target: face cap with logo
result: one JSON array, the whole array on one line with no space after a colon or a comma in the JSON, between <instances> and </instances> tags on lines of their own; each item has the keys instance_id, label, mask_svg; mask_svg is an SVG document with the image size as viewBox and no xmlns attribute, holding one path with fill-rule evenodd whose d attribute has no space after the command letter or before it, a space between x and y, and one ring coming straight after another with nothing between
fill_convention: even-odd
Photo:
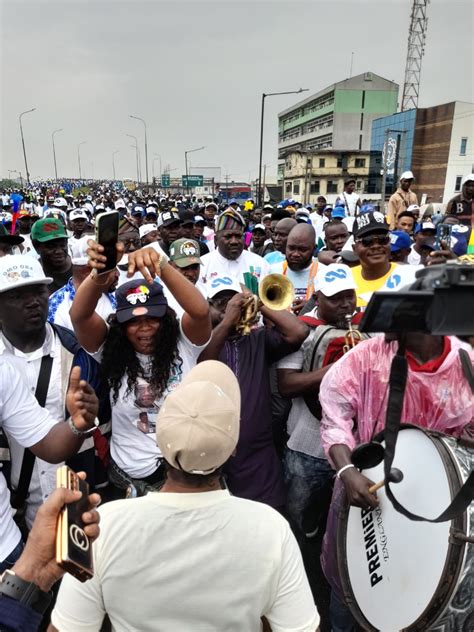
<instances>
[{"instance_id":1,"label":"face cap with logo","mask_svg":"<svg viewBox=\"0 0 474 632\"><path fill-rule=\"evenodd\" d=\"M35 259L26 255L7 255L0 258L0 293L25 286L39 284L49 285L54 279L46 277L40 263Z\"/></svg>"},{"instance_id":2,"label":"face cap with logo","mask_svg":"<svg viewBox=\"0 0 474 632\"><path fill-rule=\"evenodd\" d=\"M169 211L165 211L161 213L159 225L165 227L167 227L175 223L180 223L180 218L178 212L175 210L171 210Z\"/></svg>"},{"instance_id":3,"label":"face cap with logo","mask_svg":"<svg viewBox=\"0 0 474 632\"><path fill-rule=\"evenodd\" d=\"M397 252L403 249L411 249L411 240L408 234L404 231L400 231L391 231L390 234L391 252Z\"/></svg>"},{"instance_id":4,"label":"face cap with logo","mask_svg":"<svg viewBox=\"0 0 474 632\"><path fill-rule=\"evenodd\" d=\"M389 232L389 227L385 220L385 218L383 214L379 212L369 212L355 218L353 226L353 235L356 240L371 233L378 232Z\"/></svg>"},{"instance_id":5,"label":"face cap with logo","mask_svg":"<svg viewBox=\"0 0 474 632\"><path fill-rule=\"evenodd\" d=\"M189 266L202 263L199 254L199 246L197 242L193 240L184 238L174 241L170 246L170 261L180 268L185 268Z\"/></svg>"},{"instance_id":6,"label":"face cap with logo","mask_svg":"<svg viewBox=\"0 0 474 632\"><path fill-rule=\"evenodd\" d=\"M321 273L317 275L315 289L318 290L327 297L331 297L340 292L348 290L356 290L356 285L350 267L344 264L334 263L322 268Z\"/></svg>"},{"instance_id":7,"label":"face cap with logo","mask_svg":"<svg viewBox=\"0 0 474 632\"><path fill-rule=\"evenodd\" d=\"M42 243L56 239L67 239L68 236L63 223L59 219L53 218L39 219L33 226L31 232L31 239Z\"/></svg>"},{"instance_id":8,"label":"face cap with logo","mask_svg":"<svg viewBox=\"0 0 474 632\"><path fill-rule=\"evenodd\" d=\"M116 316L119 323L124 323L137 317L142 316L146 316L160 318L164 316L166 312L168 303L163 293L162 285L155 283L148 283L143 279L137 279L128 282L120 286L116 291L116 299L117 305L116 312Z\"/></svg>"},{"instance_id":9,"label":"face cap with logo","mask_svg":"<svg viewBox=\"0 0 474 632\"><path fill-rule=\"evenodd\" d=\"M238 382L233 372L223 363L211 360L196 365L184 378L178 387L165 400L157 417L157 443L167 463L174 468L191 474L206 475L215 471L229 459L234 451L238 440L240 424L240 406L241 400Z\"/></svg>"},{"instance_id":10,"label":"face cap with logo","mask_svg":"<svg viewBox=\"0 0 474 632\"><path fill-rule=\"evenodd\" d=\"M236 293L241 293L242 289L239 282L235 277L228 276L225 276L212 279L207 283L207 293L208 299L212 299L217 296L220 292L227 291L232 291Z\"/></svg>"}]
</instances>

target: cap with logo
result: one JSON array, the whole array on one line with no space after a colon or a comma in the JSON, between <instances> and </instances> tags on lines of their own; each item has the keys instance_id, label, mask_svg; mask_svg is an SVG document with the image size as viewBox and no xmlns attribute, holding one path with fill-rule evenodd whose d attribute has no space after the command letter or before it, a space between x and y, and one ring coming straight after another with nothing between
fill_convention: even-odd
<instances>
[{"instance_id":1,"label":"cap with logo","mask_svg":"<svg viewBox=\"0 0 474 632\"><path fill-rule=\"evenodd\" d=\"M340 206L337 206L332 209L331 213L331 217L334 219L342 219L346 217L345 208Z\"/></svg>"},{"instance_id":2,"label":"cap with logo","mask_svg":"<svg viewBox=\"0 0 474 632\"><path fill-rule=\"evenodd\" d=\"M162 286L158 283L149 283L142 279L135 279L120 286L116 291L116 299L117 305L116 312L116 316L119 323L124 323L137 317L142 316L148 316L160 318L165 315L168 303L164 295Z\"/></svg>"},{"instance_id":3,"label":"cap with logo","mask_svg":"<svg viewBox=\"0 0 474 632\"><path fill-rule=\"evenodd\" d=\"M301 219L305 221L305 220L309 219L310 215L310 214L309 210L305 208L300 208L302 209L297 210L295 214L295 219Z\"/></svg>"},{"instance_id":4,"label":"cap with logo","mask_svg":"<svg viewBox=\"0 0 474 632\"><path fill-rule=\"evenodd\" d=\"M412 243L409 235L404 231L395 230L397 231L391 231L390 234L391 252L397 252L404 249L410 249Z\"/></svg>"},{"instance_id":5,"label":"cap with logo","mask_svg":"<svg viewBox=\"0 0 474 632\"><path fill-rule=\"evenodd\" d=\"M28 285L41 284L49 285L54 279L46 277L40 263L35 259L26 255L7 255L0 258L0 293Z\"/></svg>"},{"instance_id":6,"label":"cap with logo","mask_svg":"<svg viewBox=\"0 0 474 632\"><path fill-rule=\"evenodd\" d=\"M81 208L79 209L75 209L70 212L69 216L69 220L72 221L79 219L81 219L88 220L88 216L85 210Z\"/></svg>"},{"instance_id":7,"label":"cap with logo","mask_svg":"<svg viewBox=\"0 0 474 632\"><path fill-rule=\"evenodd\" d=\"M39 220L34 223L31 232L31 239L42 243L56 239L63 239L68 237L63 223L59 219L53 218L45 218Z\"/></svg>"},{"instance_id":8,"label":"cap with logo","mask_svg":"<svg viewBox=\"0 0 474 632\"><path fill-rule=\"evenodd\" d=\"M13 246L18 245L24 242L24 238L19 235L11 235L6 229L4 225L0 222L0 242L11 244Z\"/></svg>"},{"instance_id":9,"label":"cap with logo","mask_svg":"<svg viewBox=\"0 0 474 632\"><path fill-rule=\"evenodd\" d=\"M435 233L436 231L436 226L431 222L420 222L420 223L416 225L414 232L416 234L420 232L431 231Z\"/></svg>"},{"instance_id":10,"label":"cap with logo","mask_svg":"<svg viewBox=\"0 0 474 632\"><path fill-rule=\"evenodd\" d=\"M178 213L175 208L170 210L164 211L160 214L160 220L159 225L165 227L175 223L180 223L180 218Z\"/></svg>"},{"instance_id":11,"label":"cap with logo","mask_svg":"<svg viewBox=\"0 0 474 632\"><path fill-rule=\"evenodd\" d=\"M357 239L373 232L389 232L389 227L385 220L385 218L383 214L379 212L370 212L356 217L353 226L353 234L356 240Z\"/></svg>"},{"instance_id":12,"label":"cap with logo","mask_svg":"<svg viewBox=\"0 0 474 632\"><path fill-rule=\"evenodd\" d=\"M157 215L157 210L155 206L150 205L146 207L146 215Z\"/></svg>"},{"instance_id":13,"label":"cap with logo","mask_svg":"<svg viewBox=\"0 0 474 632\"><path fill-rule=\"evenodd\" d=\"M64 209L67 208L68 204L66 200L62 197L57 197L54 201L53 205L56 207Z\"/></svg>"},{"instance_id":14,"label":"cap with logo","mask_svg":"<svg viewBox=\"0 0 474 632\"><path fill-rule=\"evenodd\" d=\"M171 262L175 263L179 268L185 268L192 265L201 264L201 260L199 256L200 252L198 243L194 240L182 238L171 243L169 253Z\"/></svg>"},{"instance_id":15,"label":"cap with logo","mask_svg":"<svg viewBox=\"0 0 474 632\"><path fill-rule=\"evenodd\" d=\"M331 297L340 292L350 290L355 290L357 287L354 280L351 268L345 264L335 263L322 267L316 278L315 289L319 290L327 297Z\"/></svg>"},{"instance_id":16,"label":"cap with logo","mask_svg":"<svg viewBox=\"0 0 474 632\"><path fill-rule=\"evenodd\" d=\"M233 372L224 364L218 361L210 360L196 365L183 379L177 388L166 397L157 418L157 443L167 463L174 468L192 474L204 475L212 473L224 464L234 452L239 437L241 396L238 382Z\"/></svg>"},{"instance_id":17,"label":"cap with logo","mask_svg":"<svg viewBox=\"0 0 474 632\"><path fill-rule=\"evenodd\" d=\"M238 280L234 277L228 276L223 276L215 278L208 281L207 286L207 295L210 300L217 296L220 292L227 291L232 291L236 293L241 293L242 289L240 284Z\"/></svg>"}]
</instances>

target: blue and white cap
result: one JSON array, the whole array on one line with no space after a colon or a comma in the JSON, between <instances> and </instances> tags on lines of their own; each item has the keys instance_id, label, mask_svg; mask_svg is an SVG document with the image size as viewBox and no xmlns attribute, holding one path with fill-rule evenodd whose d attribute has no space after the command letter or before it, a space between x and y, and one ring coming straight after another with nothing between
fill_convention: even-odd
<instances>
[{"instance_id":1,"label":"blue and white cap","mask_svg":"<svg viewBox=\"0 0 474 632\"><path fill-rule=\"evenodd\" d=\"M351 268L345 264L335 263L325 266L321 266L316 279L316 285L315 289L322 292L327 297L331 297L343 291L352 290L356 290L356 284L354 280Z\"/></svg>"},{"instance_id":2,"label":"blue and white cap","mask_svg":"<svg viewBox=\"0 0 474 632\"><path fill-rule=\"evenodd\" d=\"M242 289L240 283L235 277L227 275L222 275L208 280L207 284L207 295L209 299L211 299L221 292L226 291L232 291L236 293L241 293Z\"/></svg>"}]
</instances>

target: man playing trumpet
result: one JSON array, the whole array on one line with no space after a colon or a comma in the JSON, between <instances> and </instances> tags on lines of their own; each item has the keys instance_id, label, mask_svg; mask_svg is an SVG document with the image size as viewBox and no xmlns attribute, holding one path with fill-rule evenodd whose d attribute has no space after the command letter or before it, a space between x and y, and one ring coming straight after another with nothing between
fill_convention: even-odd
<instances>
[{"instance_id":1,"label":"man playing trumpet","mask_svg":"<svg viewBox=\"0 0 474 632\"><path fill-rule=\"evenodd\" d=\"M259 303L259 310L267 325L254 327L248 335L240 334L238 328L245 314L250 295L247 291L243 291L237 279L224 275L213 279L207 285L213 330L212 339L200 357L200 361L212 359L219 360L231 368L238 380L242 397L240 434L235 456L228 461L224 468L228 486L233 495L263 502L283 511L285 499L282 468L273 442L269 369L270 365L298 349L308 334L307 326L284 308L277 311Z\"/></svg>"}]
</instances>

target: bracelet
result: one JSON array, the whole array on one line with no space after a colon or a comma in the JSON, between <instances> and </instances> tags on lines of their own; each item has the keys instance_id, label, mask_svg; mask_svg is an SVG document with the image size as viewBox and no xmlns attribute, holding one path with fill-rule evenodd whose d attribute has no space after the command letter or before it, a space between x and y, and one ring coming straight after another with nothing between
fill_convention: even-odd
<instances>
[{"instance_id":1,"label":"bracelet","mask_svg":"<svg viewBox=\"0 0 474 632\"><path fill-rule=\"evenodd\" d=\"M70 429L75 436L84 438L90 436L94 433L97 428L99 424L99 420L96 418L95 422L93 427L87 430L83 431L77 429L71 417L68 418L67 423Z\"/></svg>"},{"instance_id":2,"label":"bracelet","mask_svg":"<svg viewBox=\"0 0 474 632\"><path fill-rule=\"evenodd\" d=\"M336 473L336 477L339 479L341 478L341 474L345 471L350 468L354 468L355 466L355 465L351 463L349 464L348 464L339 469Z\"/></svg>"}]
</instances>

